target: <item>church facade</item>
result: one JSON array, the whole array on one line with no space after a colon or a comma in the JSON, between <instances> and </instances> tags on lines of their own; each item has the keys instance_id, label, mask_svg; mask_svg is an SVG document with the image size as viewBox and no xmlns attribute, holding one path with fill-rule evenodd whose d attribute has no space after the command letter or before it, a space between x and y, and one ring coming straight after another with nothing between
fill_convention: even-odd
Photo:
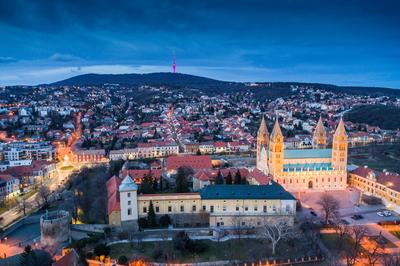
<instances>
[{"instance_id":1,"label":"church facade","mask_svg":"<svg viewBox=\"0 0 400 266\"><path fill-rule=\"evenodd\" d=\"M313 149L285 149L284 144L284 138L278 121L277 119L270 135L263 117L257 136L256 161L256 167L265 173L272 176L273 180L281 185L286 189L293 192L314 191L342 190L347 187L347 156L348 148L346 132L342 118L340 121L333 136L332 145L331 149L327 147L327 135L321 117L319 120L313 135Z\"/></svg>"}]
</instances>

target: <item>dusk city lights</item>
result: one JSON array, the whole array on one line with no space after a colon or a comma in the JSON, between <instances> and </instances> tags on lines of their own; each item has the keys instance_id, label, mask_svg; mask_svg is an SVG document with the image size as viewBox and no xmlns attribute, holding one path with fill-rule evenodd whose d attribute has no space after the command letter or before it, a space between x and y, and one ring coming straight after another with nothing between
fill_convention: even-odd
<instances>
[{"instance_id":1,"label":"dusk city lights","mask_svg":"<svg viewBox=\"0 0 400 266\"><path fill-rule=\"evenodd\" d=\"M392 0L198 0L0 0L0 266L309 266L400 266L400 1Z\"/></svg>"}]
</instances>

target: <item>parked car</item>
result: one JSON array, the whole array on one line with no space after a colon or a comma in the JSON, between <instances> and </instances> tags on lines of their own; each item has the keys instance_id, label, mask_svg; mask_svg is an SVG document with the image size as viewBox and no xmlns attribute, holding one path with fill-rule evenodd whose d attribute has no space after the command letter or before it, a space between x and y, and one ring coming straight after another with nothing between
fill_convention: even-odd
<instances>
[{"instance_id":1,"label":"parked car","mask_svg":"<svg viewBox=\"0 0 400 266\"><path fill-rule=\"evenodd\" d=\"M383 215L386 216L390 216L393 214L389 211L383 211Z\"/></svg>"},{"instance_id":2,"label":"parked car","mask_svg":"<svg viewBox=\"0 0 400 266\"><path fill-rule=\"evenodd\" d=\"M318 216L317 215L314 211L310 211L310 214L314 216Z\"/></svg>"},{"instance_id":3,"label":"parked car","mask_svg":"<svg viewBox=\"0 0 400 266\"><path fill-rule=\"evenodd\" d=\"M382 217L386 216L381 212L377 212L377 215L381 217Z\"/></svg>"},{"instance_id":4,"label":"parked car","mask_svg":"<svg viewBox=\"0 0 400 266\"><path fill-rule=\"evenodd\" d=\"M352 216L351 219L355 220L359 220L364 218L362 215L356 214Z\"/></svg>"},{"instance_id":5,"label":"parked car","mask_svg":"<svg viewBox=\"0 0 400 266\"><path fill-rule=\"evenodd\" d=\"M343 219L341 219L341 222L346 225L350 224L347 220Z\"/></svg>"}]
</instances>

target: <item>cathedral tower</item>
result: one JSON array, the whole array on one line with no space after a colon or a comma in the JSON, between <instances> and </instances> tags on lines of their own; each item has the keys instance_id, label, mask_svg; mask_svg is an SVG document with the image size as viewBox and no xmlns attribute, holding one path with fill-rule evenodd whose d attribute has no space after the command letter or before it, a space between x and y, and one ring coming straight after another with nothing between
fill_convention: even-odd
<instances>
[{"instance_id":1,"label":"cathedral tower","mask_svg":"<svg viewBox=\"0 0 400 266\"><path fill-rule=\"evenodd\" d=\"M273 130L271 134L269 145L269 167L270 173L274 176L278 173L282 172L283 171L284 149L284 143L283 134L282 134L278 120L278 118L276 118L275 124Z\"/></svg>"},{"instance_id":2,"label":"cathedral tower","mask_svg":"<svg viewBox=\"0 0 400 266\"><path fill-rule=\"evenodd\" d=\"M313 148L325 148L327 144L327 138L325 129L323 123L321 115L314 131L313 138L313 144L312 142Z\"/></svg>"},{"instance_id":3,"label":"cathedral tower","mask_svg":"<svg viewBox=\"0 0 400 266\"><path fill-rule=\"evenodd\" d=\"M336 130L333 136L332 153L332 167L336 170L346 170L347 166L347 157L348 147L347 136L346 132L342 118L341 118Z\"/></svg>"},{"instance_id":4,"label":"cathedral tower","mask_svg":"<svg viewBox=\"0 0 400 266\"><path fill-rule=\"evenodd\" d=\"M269 140L269 134L265 121L264 117L263 115L262 120L257 134L257 138L256 159L256 168L261 170L264 172L268 172L268 153L267 155Z\"/></svg>"}]
</instances>

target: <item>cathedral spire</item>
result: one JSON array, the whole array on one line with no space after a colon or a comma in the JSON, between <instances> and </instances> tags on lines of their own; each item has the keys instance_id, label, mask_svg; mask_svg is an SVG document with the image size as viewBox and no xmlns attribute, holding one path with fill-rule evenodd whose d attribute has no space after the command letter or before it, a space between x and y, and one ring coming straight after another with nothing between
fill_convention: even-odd
<instances>
[{"instance_id":1,"label":"cathedral spire","mask_svg":"<svg viewBox=\"0 0 400 266\"><path fill-rule=\"evenodd\" d=\"M257 141L259 145L268 145L269 139L269 134L264 117L265 116L262 116L262 120L260 124L260 126L257 135Z\"/></svg>"},{"instance_id":2,"label":"cathedral spire","mask_svg":"<svg viewBox=\"0 0 400 266\"><path fill-rule=\"evenodd\" d=\"M339 170L346 170L347 164L347 159L348 147L346 130L345 129L343 119L341 118L338 125L336 130L333 136L332 151L332 165L334 169Z\"/></svg>"},{"instance_id":3,"label":"cathedral spire","mask_svg":"<svg viewBox=\"0 0 400 266\"><path fill-rule=\"evenodd\" d=\"M327 145L327 141L326 132L323 123L322 118L320 115L318 122L314 131L313 138L313 147L316 148L321 148L326 146Z\"/></svg>"},{"instance_id":4,"label":"cathedral spire","mask_svg":"<svg viewBox=\"0 0 400 266\"><path fill-rule=\"evenodd\" d=\"M347 136L346 133L345 127L344 125L343 118L341 117L338 125L334 134L336 136Z\"/></svg>"},{"instance_id":5,"label":"cathedral spire","mask_svg":"<svg viewBox=\"0 0 400 266\"><path fill-rule=\"evenodd\" d=\"M276 140L278 136L279 137L282 137L283 139L283 135L279 124L278 116L275 121L275 122L271 135L271 140Z\"/></svg>"}]
</instances>

